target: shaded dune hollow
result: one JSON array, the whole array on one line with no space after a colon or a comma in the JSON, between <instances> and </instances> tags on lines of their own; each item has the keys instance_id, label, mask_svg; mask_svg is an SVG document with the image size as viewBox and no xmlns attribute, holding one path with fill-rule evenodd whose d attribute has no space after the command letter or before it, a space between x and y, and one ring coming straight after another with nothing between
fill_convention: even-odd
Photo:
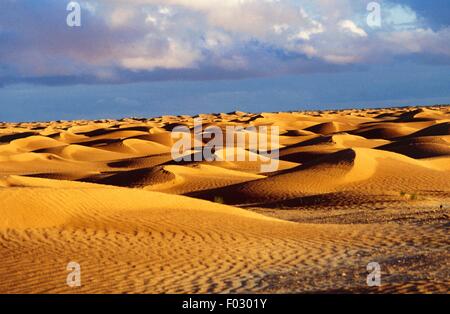
<instances>
[{"instance_id":1,"label":"shaded dune hollow","mask_svg":"<svg viewBox=\"0 0 450 314\"><path fill-rule=\"evenodd\" d=\"M260 113L232 112L228 113L142 118L15 123L0 123L0 293L301 293L305 292L450 293L450 258L448 252L448 234L450 211L450 108L445 106ZM194 118L202 118L204 128L215 126L224 131L229 126L252 127L278 126L280 133L275 151L279 153L278 168L271 172L261 172L261 165L269 160L258 153L241 146L234 154L244 156L244 160L205 160L196 149L188 150L186 160L177 163L172 157L172 148L176 141L171 131L181 126L194 130ZM382 286L373 288L366 285L367 263L377 261L383 269ZM81 287L67 286L68 262L75 262L81 266ZM229 153L229 147L212 152L217 155ZM203 148L208 141L204 139L193 143Z\"/></svg>"}]
</instances>

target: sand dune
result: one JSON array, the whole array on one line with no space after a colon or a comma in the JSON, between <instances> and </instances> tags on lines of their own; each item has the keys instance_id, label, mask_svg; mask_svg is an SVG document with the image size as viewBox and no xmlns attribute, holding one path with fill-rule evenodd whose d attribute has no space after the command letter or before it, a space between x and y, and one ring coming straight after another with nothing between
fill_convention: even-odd
<instances>
[{"instance_id":1,"label":"sand dune","mask_svg":"<svg viewBox=\"0 0 450 314\"><path fill-rule=\"evenodd\" d=\"M444 136L449 135L450 131L450 122L443 122L445 123L440 123L423 129L418 131L411 135L410 136L410 137L431 136Z\"/></svg>"},{"instance_id":2,"label":"sand dune","mask_svg":"<svg viewBox=\"0 0 450 314\"><path fill-rule=\"evenodd\" d=\"M171 154L173 140L170 131L179 126L194 127L194 116L169 116L147 119L57 121L33 123L0 123L0 293L166 293L281 292L343 292L406 293L418 291L426 293L449 293L448 217L450 213L450 111L444 105L423 108L398 108L362 110L263 113L257 114L238 112L199 115L203 120L203 127L217 126L223 130L228 126L279 126L279 168L272 173L260 173L261 164L268 159L244 148L238 149L245 161L173 161ZM366 286L366 264L375 261L381 263L383 272L382 287L373 289ZM82 287L70 289L66 284L66 264L71 261L80 263L82 271ZM217 156L223 156L227 149L214 151ZM186 155L198 156L198 152L191 150Z\"/></svg>"},{"instance_id":3,"label":"sand dune","mask_svg":"<svg viewBox=\"0 0 450 314\"><path fill-rule=\"evenodd\" d=\"M195 194L195 196L211 199L212 195L220 196L226 199L228 203L236 204L270 202L295 198L310 195L317 195L334 192L340 192L349 190L360 192L367 196L390 193L400 193L401 191L422 190L438 186L441 191L450 191L450 184L448 168L439 163L435 163L426 159L418 160L394 153L362 148L340 150L335 153L331 153L324 156L319 156L301 166L291 169L287 172L275 175L268 178L213 190L205 191Z\"/></svg>"},{"instance_id":4,"label":"sand dune","mask_svg":"<svg viewBox=\"0 0 450 314\"><path fill-rule=\"evenodd\" d=\"M324 122L326 123L321 123L305 129L306 130L318 134L326 135L335 133L340 132L347 129L352 129L352 127L348 125L342 124L344 123L334 122Z\"/></svg>"},{"instance_id":5,"label":"sand dune","mask_svg":"<svg viewBox=\"0 0 450 314\"><path fill-rule=\"evenodd\" d=\"M449 143L440 137L428 136L430 137L421 137L409 139L402 140L392 143L384 145L377 147L378 149L385 150L402 154L409 157L418 159L421 158L427 158L441 156L450 156L450 147Z\"/></svg>"},{"instance_id":6,"label":"sand dune","mask_svg":"<svg viewBox=\"0 0 450 314\"><path fill-rule=\"evenodd\" d=\"M368 139L382 139L389 140L394 139L414 133L416 129L405 125L391 124L379 124L364 126L356 130L354 130L350 133L364 137Z\"/></svg>"},{"instance_id":7,"label":"sand dune","mask_svg":"<svg viewBox=\"0 0 450 314\"><path fill-rule=\"evenodd\" d=\"M162 191L167 193L180 194L187 194L195 191L199 191L226 186L258 179L265 178L264 176L233 170L226 169L215 166L207 165L197 164L189 167L187 166L179 166L175 165L165 166L164 170L172 174L175 178L171 181L148 187L146 188L154 191Z\"/></svg>"},{"instance_id":8,"label":"sand dune","mask_svg":"<svg viewBox=\"0 0 450 314\"><path fill-rule=\"evenodd\" d=\"M174 224L190 219L194 221L200 217L193 216L195 212L208 212L226 215L228 220L233 216L244 217L266 221L277 221L270 218L240 209L179 196L173 196L156 192L115 188L84 183L70 182L41 179L12 177L1 180L8 185L9 189L0 189L0 204L2 220L0 224L0 230L14 229L19 230L65 226L80 223L87 228L92 222L94 225L109 217L114 221L114 215L122 215L126 219L127 211L152 211L163 212L170 209L179 222L174 220ZM155 218L156 222L163 218L158 214L148 213ZM158 203L154 203L154 199L158 199Z\"/></svg>"}]
</instances>

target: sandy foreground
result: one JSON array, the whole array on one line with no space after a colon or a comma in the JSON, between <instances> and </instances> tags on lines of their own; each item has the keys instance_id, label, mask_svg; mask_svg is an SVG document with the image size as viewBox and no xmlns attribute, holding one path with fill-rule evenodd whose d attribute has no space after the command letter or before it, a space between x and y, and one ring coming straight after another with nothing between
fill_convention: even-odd
<instances>
[{"instance_id":1,"label":"sandy foreground","mask_svg":"<svg viewBox=\"0 0 450 314\"><path fill-rule=\"evenodd\" d=\"M450 106L420 108L248 114L240 112L200 116L207 125L278 126L281 132L279 170L273 173L260 173L259 161L174 162L170 153L173 142L170 130L179 125L193 126L193 118L186 116L166 116L158 118L87 121L59 121L44 123L0 123L0 293L292 293L315 292L450 293L449 219L450 215ZM71 260L81 265L81 287L71 288L66 285L67 265ZM382 287L367 287L367 266L372 261L381 265Z\"/></svg>"}]
</instances>

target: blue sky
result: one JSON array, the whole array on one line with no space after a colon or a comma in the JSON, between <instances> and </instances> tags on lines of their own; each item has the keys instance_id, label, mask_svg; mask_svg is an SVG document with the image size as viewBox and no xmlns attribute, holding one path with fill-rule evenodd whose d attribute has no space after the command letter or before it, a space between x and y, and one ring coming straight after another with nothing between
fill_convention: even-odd
<instances>
[{"instance_id":1,"label":"blue sky","mask_svg":"<svg viewBox=\"0 0 450 314\"><path fill-rule=\"evenodd\" d=\"M165 114L193 114L205 112L250 111L271 111L450 103L450 7L445 0L424 1L410 0L378 1L381 9L381 27L371 27L366 20L368 13L366 0L107 0L77 1L81 6L81 27L68 27L66 21L68 0L5 0L0 3L0 121L32 121L36 120L116 118L130 116L157 116Z\"/></svg>"}]
</instances>

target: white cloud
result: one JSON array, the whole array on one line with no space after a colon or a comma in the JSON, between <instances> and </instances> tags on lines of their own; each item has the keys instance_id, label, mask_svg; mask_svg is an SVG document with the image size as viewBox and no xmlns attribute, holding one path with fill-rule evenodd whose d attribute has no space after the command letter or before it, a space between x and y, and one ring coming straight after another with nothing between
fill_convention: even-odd
<instances>
[{"instance_id":1,"label":"white cloud","mask_svg":"<svg viewBox=\"0 0 450 314\"><path fill-rule=\"evenodd\" d=\"M289 39L295 39L310 40L313 35L320 34L324 32L325 30L324 26L320 23L316 21L312 21L311 23L311 27L300 30L296 35L290 37Z\"/></svg>"},{"instance_id":2,"label":"white cloud","mask_svg":"<svg viewBox=\"0 0 450 314\"><path fill-rule=\"evenodd\" d=\"M94 15L96 12L97 8L95 4L90 1L84 1L80 2L81 9L87 10L90 14Z\"/></svg>"},{"instance_id":3,"label":"white cloud","mask_svg":"<svg viewBox=\"0 0 450 314\"><path fill-rule=\"evenodd\" d=\"M356 25L353 21L349 20L343 20L339 22L339 26L342 30L350 33L353 35L355 35L361 37L366 37L368 36L366 32L361 28Z\"/></svg>"},{"instance_id":4,"label":"white cloud","mask_svg":"<svg viewBox=\"0 0 450 314\"><path fill-rule=\"evenodd\" d=\"M128 25L130 22L135 16L135 10L132 8L120 7L113 10L109 18L110 25L113 27L120 27Z\"/></svg>"},{"instance_id":5,"label":"white cloud","mask_svg":"<svg viewBox=\"0 0 450 314\"><path fill-rule=\"evenodd\" d=\"M153 53L147 53L145 50L142 52L133 56L128 56L121 58L121 65L130 70L153 70L158 68L169 69L179 69L187 67L193 67L200 57L198 51L190 49L190 47L185 46L169 38L168 41L168 49L164 51L164 53L160 55L156 55Z\"/></svg>"},{"instance_id":6,"label":"white cloud","mask_svg":"<svg viewBox=\"0 0 450 314\"><path fill-rule=\"evenodd\" d=\"M81 2L83 9L91 15L81 30L68 36L66 30L57 27L60 19L54 21L55 27L29 27L34 30L32 38L24 36L19 48L14 46L3 47L5 52L0 51L0 58L23 75L27 73L43 75L64 74L68 75L82 71L105 79L119 76L121 71L151 71L157 69L201 69L220 68L226 70L275 73L280 69L284 71L301 71L306 62L314 64L363 64L410 54L424 54L446 56L450 54L450 29L433 30L423 23L421 17L408 6L382 1L383 27L374 31L365 24L367 0L158 0L86 0ZM0 29L12 27L0 21ZM52 40L48 39L49 30L55 33ZM23 20L19 14L15 20Z\"/></svg>"},{"instance_id":7,"label":"white cloud","mask_svg":"<svg viewBox=\"0 0 450 314\"><path fill-rule=\"evenodd\" d=\"M385 48L383 58L396 54L424 52L424 42L437 46L433 37L441 37L444 33L422 32L417 14L408 6L383 2L383 22L386 27L377 33L369 32L370 28L361 22L366 14L366 1L336 0L305 0L301 1L277 0L132 0L126 2L139 7L154 6L159 8L159 16L147 15L146 22L160 28L161 36L169 36L176 42L188 42L191 47L197 47L194 58L186 58L186 67L190 66L194 63L213 62L217 65L239 64L249 67L247 47L252 41L288 53L299 53L331 64L346 64L372 62L374 51L380 53ZM428 51L440 53L442 49L431 46ZM123 0L114 0L119 6ZM161 18L164 18L164 27L161 27ZM405 46L395 48L395 43ZM147 55L145 63L151 63ZM413 38L419 38L418 42L414 42ZM192 19L182 18L189 15ZM367 47L375 47L372 51Z\"/></svg>"},{"instance_id":8,"label":"white cloud","mask_svg":"<svg viewBox=\"0 0 450 314\"><path fill-rule=\"evenodd\" d=\"M336 64L349 64L357 62L361 60L361 58L357 56L349 55L341 55L332 54L328 55L325 55L324 58L327 61Z\"/></svg>"},{"instance_id":9,"label":"white cloud","mask_svg":"<svg viewBox=\"0 0 450 314\"><path fill-rule=\"evenodd\" d=\"M409 29L407 28L413 29L417 27L419 22L419 19L416 13L409 7L404 5L398 4L391 5L386 3L383 13L383 21L387 26L392 27L398 29Z\"/></svg>"},{"instance_id":10,"label":"white cloud","mask_svg":"<svg viewBox=\"0 0 450 314\"><path fill-rule=\"evenodd\" d=\"M281 34L288 30L289 29L289 25L284 23L285 24L277 24L273 25L274 32L277 34Z\"/></svg>"}]
</instances>

